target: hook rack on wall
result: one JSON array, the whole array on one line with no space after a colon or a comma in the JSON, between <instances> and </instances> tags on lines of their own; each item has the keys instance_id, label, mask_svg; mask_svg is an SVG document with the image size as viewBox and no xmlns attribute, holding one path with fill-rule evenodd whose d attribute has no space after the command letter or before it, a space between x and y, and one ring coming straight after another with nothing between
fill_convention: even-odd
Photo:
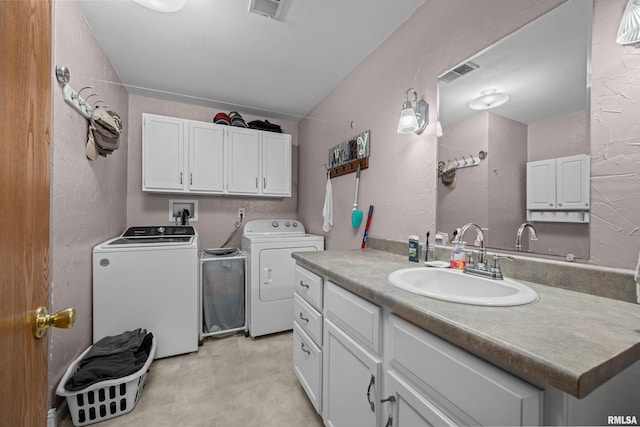
<instances>
[{"instance_id":1,"label":"hook rack on wall","mask_svg":"<svg viewBox=\"0 0 640 427\"><path fill-rule=\"evenodd\" d=\"M447 160L445 164L447 170L453 169L457 169L479 165L481 160L484 160L487 156L487 152L483 150L478 153L477 156L470 155L469 157L456 158Z\"/></svg>"},{"instance_id":2,"label":"hook rack on wall","mask_svg":"<svg viewBox=\"0 0 640 427\"><path fill-rule=\"evenodd\" d=\"M70 71L65 65L58 65L56 68L56 76L58 81L63 84L63 92L64 100L84 117L88 120L91 119L93 113L94 107L86 101L93 96L99 96L95 93L92 93L85 98L81 97L82 92L88 89L92 89L92 86L86 86L76 92L69 84L70 78ZM96 106L101 102L105 102L102 100L96 101Z\"/></svg>"},{"instance_id":3,"label":"hook rack on wall","mask_svg":"<svg viewBox=\"0 0 640 427\"><path fill-rule=\"evenodd\" d=\"M451 165L452 164L457 169L474 166L480 165L480 161L479 157L470 156L468 158L466 157L462 157L461 159L455 158L454 160L450 160L446 161Z\"/></svg>"}]
</instances>

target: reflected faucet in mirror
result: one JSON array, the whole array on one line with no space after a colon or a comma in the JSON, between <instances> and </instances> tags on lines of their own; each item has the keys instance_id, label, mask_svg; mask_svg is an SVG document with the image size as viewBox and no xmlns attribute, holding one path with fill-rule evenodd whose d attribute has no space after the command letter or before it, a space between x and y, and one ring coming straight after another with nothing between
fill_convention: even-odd
<instances>
[{"instance_id":1,"label":"reflected faucet in mirror","mask_svg":"<svg viewBox=\"0 0 640 427\"><path fill-rule=\"evenodd\" d=\"M525 229L529 228L529 240L538 240L537 233L535 227L531 223L525 222L519 228L517 232L515 247L517 251L522 251L522 236L525 230Z\"/></svg>"}]
</instances>

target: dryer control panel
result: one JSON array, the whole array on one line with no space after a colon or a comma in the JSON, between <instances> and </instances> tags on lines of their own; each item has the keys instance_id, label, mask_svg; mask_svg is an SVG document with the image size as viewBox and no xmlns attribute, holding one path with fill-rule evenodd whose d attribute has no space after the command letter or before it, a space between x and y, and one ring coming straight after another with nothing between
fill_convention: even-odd
<instances>
[{"instance_id":1,"label":"dryer control panel","mask_svg":"<svg viewBox=\"0 0 640 427\"><path fill-rule=\"evenodd\" d=\"M267 234L289 234L293 233L298 234L305 234L306 232L303 224L297 220L283 219L275 219L271 220L255 220L247 223L244 228L244 235Z\"/></svg>"}]
</instances>

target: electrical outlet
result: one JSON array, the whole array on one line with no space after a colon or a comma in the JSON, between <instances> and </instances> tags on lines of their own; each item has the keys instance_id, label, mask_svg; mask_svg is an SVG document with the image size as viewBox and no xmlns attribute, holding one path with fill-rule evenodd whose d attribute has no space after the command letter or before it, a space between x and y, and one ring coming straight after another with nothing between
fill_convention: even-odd
<instances>
[{"instance_id":1,"label":"electrical outlet","mask_svg":"<svg viewBox=\"0 0 640 427\"><path fill-rule=\"evenodd\" d=\"M238 218L242 219L245 215L245 208L238 208Z\"/></svg>"}]
</instances>

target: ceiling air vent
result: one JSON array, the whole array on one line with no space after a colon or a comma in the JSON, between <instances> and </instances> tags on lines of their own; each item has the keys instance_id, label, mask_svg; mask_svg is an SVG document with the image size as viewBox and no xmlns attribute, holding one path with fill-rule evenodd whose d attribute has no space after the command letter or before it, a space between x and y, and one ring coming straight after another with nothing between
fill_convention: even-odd
<instances>
[{"instance_id":1,"label":"ceiling air vent","mask_svg":"<svg viewBox=\"0 0 640 427\"><path fill-rule=\"evenodd\" d=\"M453 69L441 76L440 76L439 80L445 82L449 83L466 74L474 70L479 68L479 66L471 62L467 62Z\"/></svg>"},{"instance_id":2,"label":"ceiling air vent","mask_svg":"<svg viewBox=\"0 0 640 427\"><path fill-rule=\"evenodd\" d=\"M278 20L282 14L283 4L284 0L250 0L249 11L260 15L265 17L274 19Z\"/></svg>"}]
</instances>

